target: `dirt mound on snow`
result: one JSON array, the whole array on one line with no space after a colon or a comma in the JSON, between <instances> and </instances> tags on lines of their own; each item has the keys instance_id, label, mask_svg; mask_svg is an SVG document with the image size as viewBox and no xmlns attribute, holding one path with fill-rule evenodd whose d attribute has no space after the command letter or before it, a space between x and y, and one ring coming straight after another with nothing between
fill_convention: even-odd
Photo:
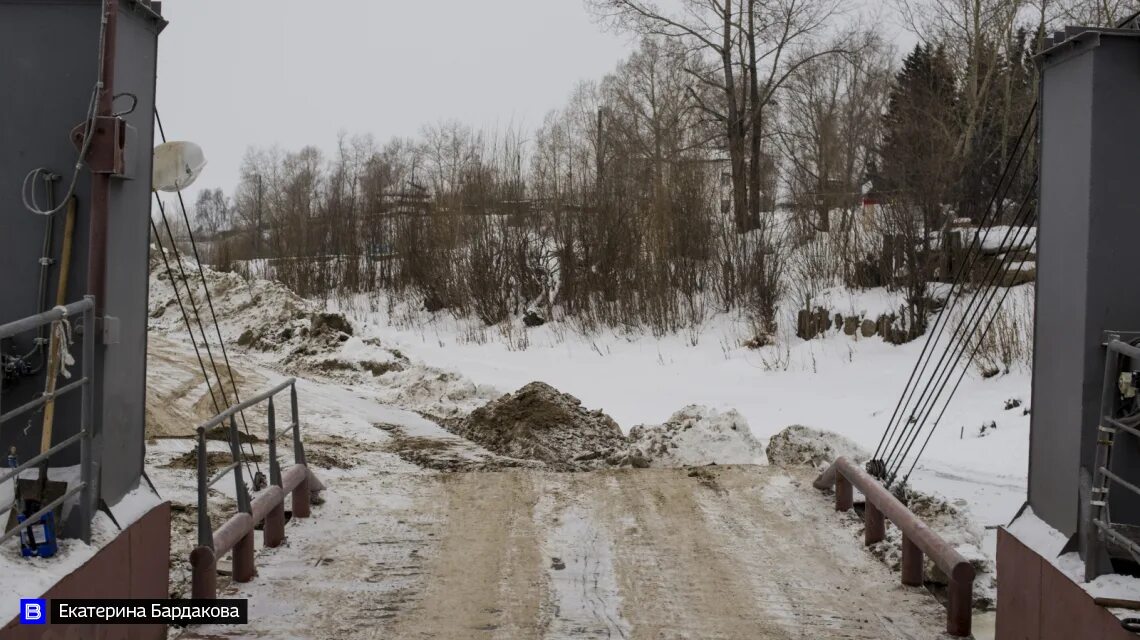
<instances>
[{"instance_id":1,"label":"dirt mound on snow","mask_svg":"<svg viewBox=\"0 0 1140 640\"><path fill-rule=\"evenodd\" d=\"M763 444L753 436L746 420L735 410L720 412L704 406L692 405L675 412L664 424L635 426L630 432L631 454L639 457L653 467L701 466L713 464L765 464Z\"/></svg>"},{"instance_id":2,"label":"dirt mound on snow","mask_svg":"<svg viewBox=\"0 0 1140 640\"><path fill-rule=\"evenodd\" d=\"M578 399L541 382L532 382L512 394L505 395L475 410L462 422L451 427L452 431L498 454L515 458L538 460L559 468L582 468L605 465L604 459L625 448L627 442L617 423L601 411L591 411L583 407Z\"/></svg>"},{"instance_id":3,"label":"dirt mound on snow","mask_svg":"<svg viewBox=\"0 0 1140 640\"><path fill-rule=\"evenodd\" d=\"M856 463L862 463L869 459L869 454L854 442L836 433L812 429L801 425L792 425L771 438L768 444L767 455L770 464L780 466L807 466L818 467L828 465L839 457L844 456Z\"/></svg>"}]
</instances>

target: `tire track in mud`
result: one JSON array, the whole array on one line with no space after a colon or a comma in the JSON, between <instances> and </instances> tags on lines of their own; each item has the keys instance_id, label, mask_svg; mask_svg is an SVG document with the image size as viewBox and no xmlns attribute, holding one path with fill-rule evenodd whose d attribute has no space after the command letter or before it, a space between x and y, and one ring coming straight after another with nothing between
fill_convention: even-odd
<instances>
[{"instance_id":1,"label":"tire track in mud","mask_svg":"<svg viewBox=\"0 0 1140 640\"><path fill-rule=\"evenodd\" d=\"M733 555L733 561L751 581L756 597L756 609L768 616L787 636L798 639L833 638L837 640L926 640L941 637L945 612L924 589L903 588L887 568L875 562L855 541L834 535L842 529L819 515L819 509L805 507L805 501L813 500L808 482L796 483L781 471L761 469L754 475L747 472L718 474L715 481L723 493L696 494L710 533L726 542L718 546Z\"/></svg>"},{"instance_id":2,"label":"tire track in mud","mask_svg":"<svg viewBox=\"0 0 1140 640\"><path fill-rule=\"evenodd\" d=\"M782 470L758 467L622 470L570 474L530 470L453 473L370 473L365 463L331 482L323 515L297 525L309 529L290 531L290 546L258 554L259 576L241 594L256 598L258 617L247 629L210 629L216 637L331 638L354 640L451 638L501 640L529 638L767 640L930 640L941 637L945 611L922 589L907 589L839 526L826 503Z\"/></svg>"},{"instance_id":3,"label":"tire track in mud","mask_svg":"<svg viewBox=\"0 0 1140 640\"><path fill-rule=\"evenodd\" d=\"M540 485L541 498L535 512L536 523L542 530L543 548L550 561L548 566L549 586L548 600L552 619L543 638L625 639L629 637L630 625L621 615L621 597L614 570L614 552L612 536L592 516L590 508L575 500L572 489L567 488L564 476L543 476Z\"/></svg>"},{"instance_id":4,"label":"tire track in mud","mask_svg":"<svg viewBox=\"0 0 1140 640\"><path fill-rule=\"evenodd\" d=\"M426 566L430 578L413 609L380 638L522 638L539 637L546 623L542 596L546 590L541 557L533 525L533 510L536 503L531 476L523 473L466 473L434 476L445 493L441 501L446 515L438 551Z\"/></svg>"},{"instance_id":5,"label":"tire track in mud","mask_svg":"<svg viewBox=\"0 0 1140 640\"><path fill-rule=\"evenodd\" d=\"M593 487L585 487L599 517L621 542L617 543L615 564L622 597L622 613L631 623L631 639L662 639L699 638L716 639L759 638L790 638L756 611L751 586L720 545L724 541L707 530L699 505L694 499L694 492L709 490L682 470L599 473Z\"/></svg>"}]
</instances>

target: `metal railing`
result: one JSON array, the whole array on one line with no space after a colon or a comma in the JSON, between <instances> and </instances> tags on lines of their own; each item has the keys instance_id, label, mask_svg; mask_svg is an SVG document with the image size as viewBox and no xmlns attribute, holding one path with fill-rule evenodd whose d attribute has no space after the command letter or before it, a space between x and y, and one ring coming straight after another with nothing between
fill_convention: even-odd
<instances>
[{"instance_id":1,"label":"metal railing","mask_svg":"<svg viewBox=\"0 0 1140 640\"><path fill-rule=\"evenodd\" d=\"M94 349L96 337L94 312L95 300L93 296L87 296L82 300L0 326L0 339L10 338L71 317L82 315L82 335L81 378L56 389L51 393L45 392L39 397L5 413L0 410L0 429L11 420L36 410L78 389L81 393L80 428L78 432L28 460L0 475L0 484L16 480L19 474L48 460L52 456L68 447L78 444L80 452L80 481L10 530L0 533L0 542L37 523L41 517L51 512L68 500L79 494L79 537L86 543L90 542L92 516L94 505L93 461L92 457Z\"/></svg>"},{"instance_id":2,"label":"metal railing","mask_svg":"<svg viewBox=\"0 0 1140 640\"><path fill-rule=\"evenodd\" d=\"M310 477L306 462L299 421L296 381L292 378L271 389L225 410L197 428L197 475L198 509L197 513L198 545L190 554L192 570L192 597L196 599L212 599L216 597L217 559L233 550L233 580L246 583L256 575L254 560L254 529L263 522L263 542L266 547L277 547L283 542L285 521L284 500L286 494L292 494L292 516L299 518L310 517ZM254 498L249 491L242 472L243 455L236 418L237 413L263 402L267 402L267 436L269 467L269 486ZM215 531L210 520L208 506L208 491L231 472L234 477L238 511ZM227 431L231 462L211 477L208 467L207 431L223 425ZM282 431L277 430L274 397L289 390L291 414L290 424ZM277 440L290 435L291 435L295 463L283 472L278 459Z\"/></svg>"},{"instance_id":3,"label":"metal railing","mask_svg":"<svg viewBox=\"0 0 1140 640\"><path fill-rule=\"evenodd\" d=\"M1107 339L1105 343L1106 353L1099 422L1097 426L1097 443L1093 474L1093 484L1088 493L1086 519L1081 525L1086 533L1085 568L1086 580L1092 580L1100 575L1111 572L1111 563L1107 561L1107 538L1126 550L1140 563L1140 544L1119 532L1119 527L1112 522L1109 505L1111 486L1118 486L1140 496L1140 488L1114 471L1112 449L1120 432L1140 439L1140 420L1116 418L1120 404L1120 390L1121 358L1127 358L1140 361L1140 348L1117 339Z\"/></svg>"},{"instance_id":4,"label":"metal railing","mask_svg":"<svg viewBox=\"0 0 1140 640\"><path fill-rule=\"evenodd\" d=\"M922 586L924 582L924 553L947 575L949 582L948 595L947 634L957 637L970 637L972 627L973 585L977 569L952 546L935 533L878 481L857 465L841 456L813 483L817 489L824 490L835 486L835 510L845 512L853 509L853 489L858 488L865 497L865 544L869 546L885 540L887 519L902 531L901 582L908 586Z\"/></svg>"}]
</instances>

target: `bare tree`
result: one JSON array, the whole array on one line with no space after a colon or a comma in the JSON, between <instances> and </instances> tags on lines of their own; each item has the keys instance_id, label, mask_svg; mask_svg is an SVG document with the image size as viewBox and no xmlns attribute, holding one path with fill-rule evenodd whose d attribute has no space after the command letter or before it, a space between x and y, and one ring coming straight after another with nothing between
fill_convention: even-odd
<instances>
[{"instance_id":1,"label":"bare tree","mask_svg":"<svg viewBox=\"0 0 1140 640\"><path fill-rule=\"evenodd\" d=\"M194 207L194 218L198 233L210 238L214 236L221 230L232 224L230 219L231 207L229 200L220 188L214 189L205 189L199 192Z\"/></svg>"},{"instance_id":2,"label":"bare tree","mask_svg":"<svg viewBox=\"0 0 1140 640\"><path fill-rule=\"evenodd\" d=\"M1061 28L1068 25L1103 27L1115 27L1123 20L1140 11L1140 3L1135 0L1049 0L1051 1L1039 0L1035 3L1043 17L1042 23L1049 28Z\"/></svg>"},{"instance_id":3,"label":"bare tree","mask_svg":"<svg viewBox=\"0 0 1140 640\"><path fill-rule=\"evenodd\" d=\"M844 46L819 46L831 17L838 13L842 4L836 0L682 0L675 10L666 10L650 0L586 0L594 11L616 25L645 34L680 40L703 55L701 62L687 69L696 84L712 89L719 98L714 102L704 98L705 92L693 88L691 95L702 110L722 127L732 178L732 198L738 232L744 233L761 228L760 213L765 115L777 92L799 67L817 58L846 50Z\"/></svg>"}]
</instances>

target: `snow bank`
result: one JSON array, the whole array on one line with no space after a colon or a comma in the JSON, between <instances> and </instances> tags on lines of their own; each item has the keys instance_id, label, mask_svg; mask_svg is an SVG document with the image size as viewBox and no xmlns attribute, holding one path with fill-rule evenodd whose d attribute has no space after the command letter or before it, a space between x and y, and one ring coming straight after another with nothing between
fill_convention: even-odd
<instances>
[{"instance_id":1,"label":"snow bank","mask_svg":"<svg viewBox=\"0 0 1140 640\"><path fill-rule=\"evenodd\" d=\"M237 274L202 268L224 340L231 347L265 354L269 363L293 374L315 376L352 384L367 384L378 388L381 400L396 407L445 419L459 419L502 394L490 386L479 386L458 374L416 363L376 336L361 336L352 322L341 313L320 310L320 305L302 298L277 281L258 279L247 281ZM206 326L206 336L217 354L217 338L210 321L203 281L195 261L183 257L181 265L168 256L176 276L172 282L161 262L151 265L149 330L185 340L186 331L177 296L191 314L190 291Z\"/></svg>"},{"instance_id":2,"label":"snow bank","mask_svg":"<svg viewBox=\"0 0 1140 640\"><path fill-rule=\"evenodd\" d=\"M814 467L827 466L839 457L846 457L854 462L862 463L870 458L870 454L860 446L844 436L828 431L822 431L799 425L793 425L774 435L768 442L767 459L770 464L780 466L799 466L806 465Z\"/></svg>"},{"instance_id":3,"label":"snow bank","mask_svg":"<svg viewBox=\"0 0 1140 640\"><path fill-rule=\"evenodd\" d=\"M690 405L675 413L663 424L634 426L630 431L631 449L654 467L703 466L713 464L765 464L763 444L753 436L747 422L737 410L718 411L705 406Z\"/></svg>"},{"instance_id":4,"label":"snow bank","mask_svg":"<svg viewBox=\"0 0 1140 640\"><path fill-rule=\"evenodd\" d=\"M262 350L276 348L293 337L292 329L308 326L317 306L297 295L281 283L267 280L252 280L248 282L236 273L216 271L207 267L202 269L211 296L208 301L197 263L185 257L180 263L167 255L175 277L173 284L162 262L152 265L149 292L149 329L170 333L185 332L184 321L178 306L179 295L188 313L193 314L193 306L197 307L204 323L210 323L209 301L213 306L226 341L241 341ZM208 337L216 340L211 327L207 324Z\"/></svg>"},{"instance_id":5,"label":"snow bank","mask_svg":"<svg viewBox=\"0 0 1140 640\"><path fill-rule=\"evenodd\" d=\"M394 406L438 418L444 421L463 418L476 409L503 395L492 387L476 384L459 374L415 363L400 371L394 371L378 377L372 383L381 388L380 399Z\"/></svg>"}]
</instances>

